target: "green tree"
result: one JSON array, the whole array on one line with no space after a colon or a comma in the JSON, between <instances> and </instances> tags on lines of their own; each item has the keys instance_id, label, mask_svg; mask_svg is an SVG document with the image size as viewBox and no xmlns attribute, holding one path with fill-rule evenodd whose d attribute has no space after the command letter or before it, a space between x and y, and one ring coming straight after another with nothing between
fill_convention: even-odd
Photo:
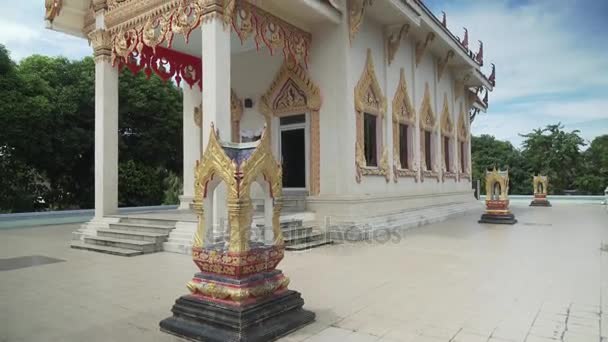
<instances>
[{"instance_id":1,"label":"green tree","mask_svg":"<svg viewBox=\"0 0 608 342\"><path fill-rule=\"evenodd\" d=\"M472 136L471 145L472 150L473 176L474 180L481 179L482 187L482 194L485 194L484 182L486 170L491 169L495 166L500 169L508 169L510 180L510 193L519 194L528 194L532 192L531 180L527 175L525 164L520 152L509 142L500 141L489 135L482 135L478 137Z\"/></svg>"},{"instance_id":2,"label":"green tree","mask_svg":"<svg viewBox=\"0 0 608 342\"><path fill-rule=\"evenodd\" d=\"M88 57L78 61L35 55L24 59L17 65L10 58L8 51L0 44L0 119L4 127L0 131L0 151L3 170L9 170L10 177L3 177L0 186L16 194L30 191L18 189L29 183L37 185L33 204L30 197L24 199L30 206L11 204L19 201L10 200L6 190L0 199L0 210L5 211L31 210L35 204L44 203L48 209L92 208L94 200L94 60ZM126 71L120 75L119 148L120 189L125 189L128 198L121 197L121 205L160 204L164 200L163 181L168 172L181 173L181 140L182 110L181 91L171 82L163 82L154 75L148 80L142 75L134 75ZM153 187L161 187L160 191L152 190L148 193L131 190L145 181L154 181ZM135 180L136 175L147 176L153 173L157 175L149 180ZM132 187L125 187L128 182L135 182ZM124 164L131 160L136 164Z\"/></svg>"},{"instance_id":3,"label":"green tree","mask_svg":"<svg viewBox=\"0 0 608 342\"><path fill-rule=\"evenodd\" d=\"M583 162L575 181L577 188L583 192L596 195L603 194L604 190L608 185L608 135L602 135L594 139L587 150L583 152Z\"/></svg>"},{"instance_id":4,"label":"green tree","mask_svg":"<svg viewBox=\"0 0 608 342\"><path fill-rule=\"evenodd\" d=\"M579 172L582 155L579 149L585 145L584 141L579 135L579 130L568 132L563 130L564 126L560 123L552 125L548 125L543 129L536 129L529 133L520 135L524 138L522 154L528 165L528 171L532 174L543 174L549 176L549 192L559 194L566 190L575 188L575 181Z\"/></svg>"}]
</instances>

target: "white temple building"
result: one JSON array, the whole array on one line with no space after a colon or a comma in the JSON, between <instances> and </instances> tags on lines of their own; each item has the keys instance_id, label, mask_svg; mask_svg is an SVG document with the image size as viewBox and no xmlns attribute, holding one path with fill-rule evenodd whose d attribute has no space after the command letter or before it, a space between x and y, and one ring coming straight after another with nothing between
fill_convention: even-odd
<instances>
[{"instance_id":1,"label":"white temple building","mask_svg":"<svg viewBox=\"0 0 608 342\"><path fill-rule=\"evenodd\" d=\"M178 223L164 249L187 251L189 232L194 233L194 225L187 218L194 191L194 168L206 145L213 122L222 140L254 141L265 127L269 130L274 156L282 162L285 199L294 201L294 208L284 216L295 215L323 230L334 223L409 226L442 219L478 206L473 196L471 180L470 125L472 116L487 109L487 95L494 87L494 70L489 77L483 74L483 46L469 47L468 32L459 38L449 31L445 21L434 16L421 0L103 0L47 0L47 22L50 29L90 40L95 56L95 218L76 233L79 238L90 237L124 221L117 215L118 135L118 76L120 67L151 73L179 82L183 90L184 189L179 212L170 217ZM226 215L218 211L216 222Z\"/></svg>"}]
</instances>

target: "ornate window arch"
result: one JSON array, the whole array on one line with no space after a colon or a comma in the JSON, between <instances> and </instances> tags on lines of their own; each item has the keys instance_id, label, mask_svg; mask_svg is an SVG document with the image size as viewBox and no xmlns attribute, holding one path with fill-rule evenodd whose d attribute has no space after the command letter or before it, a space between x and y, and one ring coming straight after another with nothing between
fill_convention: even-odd
<instances>
[{"instance_id":1,"label":"ornate window arch","mask_svg":"<svg viewBox=\"0 0 608 342\"><path fill-rule=\"evenodd\" d=\"M393 167L394 181L397 182L399 177L416 177L416 182L418 177L417 166L413 157L413 140L416 118L416 113L409 96L407 84L405 77L404 68L400 68L400 79L392 102L393 136ZM407 155L408 160L407 165L403 165L401 161L401 154L402 138L401 134L402 124L406 125L407 136L405 137L406 141Z\"/></svg>"},{"instance_id":2,"label":"ornate window arch","mask_svg":"<svg viewBox=\"0 0 608 342\"><path fill-rule=\"evenodd\" d=\"M454 157L451 152L453 149L453 139L455 135L454 130L455 127L452 118L449 108L447 93L444 93L443 109L441 119L441 143L443 174L443 179L448 178L452 178L456 179L456 174L454 171L455 168Z\"/></svg>"},{"instance_id":3,"label":"ornate window arch","mask_svg":"<svg viewBox=\"0 0 608 342\"><path fill-rule=\"evenodd\" d=\"M437 169L436 156L434 152L436 133L437 135L437 122L431 103L430 91L428 81L425 85L425 90L419 114L420 140L420 150L421 156L420 160L422 172L422 180L426 177L436 178L439 182L439 175ZM427 150L429 153L431 165L428 165L427 158ZM429 139L426 138L428 133Z\"/></svg>"},{"instance_id":4,"label":"ornate window arch","mask_svg":"<svg viewBox=\"0 0 608 342\"><path fill-rule=\"evenodd\" d=\"M310 156L309 191L311 195L318 195L320 190L320 134L319 113L322 101L319 89L309 77L305 69L292 59L288 59L282 65L266 93L261 97L259 105L260 111L265 117L268 132L270 135L272 124L272 118L285 116L310 112Z\"/></svg>"},{"instance_id":5,"label":"ornate window arch","mask_svg":"<svg viewBox=\"0 0 608 342\"><path fill-rule=\"evenodd\" d=\"M457 133L458 146L459 166L460 164L459 173L459 179L468 178L470 174L469 155L469 137L467 121L462 103L461 104L460 113L459 115Z\"/></svg>"},{"instance_id":6,"label":"ornate window arch","mask_svg":"<svg viewBox=\"0 0 608 342\"><path fill-rule=\"evenodd\" d=\"M356 114L356 138L355 153L356 181L360 183L363 175L383 175L388 183L389 180L387 148L382 145L384 127L383 122L387 104L376 76L372 56L371 49L367 49L367 56L365 66L360 79L354 90L354 102ZM376 153L382 150L382 155L377 166L369 166L364 153L364 117L366 113L376 117L376 127L379 127L376 142Z\"/></svg>"}]
</instances>

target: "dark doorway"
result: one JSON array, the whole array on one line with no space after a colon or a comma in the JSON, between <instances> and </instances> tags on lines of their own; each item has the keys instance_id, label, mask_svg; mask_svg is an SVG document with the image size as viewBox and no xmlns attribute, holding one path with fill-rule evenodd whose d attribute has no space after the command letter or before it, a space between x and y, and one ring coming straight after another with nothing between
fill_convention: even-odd
<instances>
[{"instance_id":1,"label":"dark doorway","mask_svg":"<svg viewBox=\"0 0 608 342\"><path fill-rule=\"evenodd\" d=\"M283 187L288 188L306 188L306 175L305 136L305 128L297 128L299 129L281 130L281 148L283 172Z\"/></svg>"}]
</instances>

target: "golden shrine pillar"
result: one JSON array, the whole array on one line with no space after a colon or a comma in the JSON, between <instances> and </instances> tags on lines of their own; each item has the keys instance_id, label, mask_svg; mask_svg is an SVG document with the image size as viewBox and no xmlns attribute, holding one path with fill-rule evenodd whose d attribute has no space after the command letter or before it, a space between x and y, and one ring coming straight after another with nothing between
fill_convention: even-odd
<instances>
[{"instance_id":1,"label":"golden shrine pillar","mask_svg":"<svg viewBox=\"0 0 608 342\"><path fill-rule=\"evenodd\" d=\"M515 224L517 221L509 208L509 202L508 193L509 181L508 170L502 171L498 170L494 167L493 171L486 171L486 182L485 186L486 190L486 209L484 214L482 214L481 219L477 222L481 223L504 224Z\"/></svg>"},{"instance_id":2,"label":"golden shrine pillar","mask_svg":"<svg viewBox=\"0 0 608 342\"><path fill-rule=\"evenodd\" d=\"M533 176L534 197L530 205L531 206L551 207L551 203L547 200L548 180L548 176L537 175L539 176Z\"/></svg>"},{"instance_id":3,"label":"golden shrine pillar","mask_svg":"<svg viewBox=\"0 0 608 342\"><path fill-rule=\"evenodd\" d=\"M288 289L289 280L277 267L284 255L284 242L279 222L282 200L282 169L271 153L269 132L265 130L259 141L246 143L221 142L212 124L206 149L196 167L194 200L192 206L198 217L198 225L192 252L194 262L200 270L187 285L190 294L180 297L172 308L173 316L159 322L162 331L193 341L272 341L313 321L316 314L303 309L304 302L299 292ZM250 194L250 186L257 181L266 192L273 210L266 218L266 229L258 234L251 234L253 209ZM221 242L215 238L211 216L214 210L213 192L220 183L226 184L226 202L228 225Z\"/></svg>"}]
</instances>

